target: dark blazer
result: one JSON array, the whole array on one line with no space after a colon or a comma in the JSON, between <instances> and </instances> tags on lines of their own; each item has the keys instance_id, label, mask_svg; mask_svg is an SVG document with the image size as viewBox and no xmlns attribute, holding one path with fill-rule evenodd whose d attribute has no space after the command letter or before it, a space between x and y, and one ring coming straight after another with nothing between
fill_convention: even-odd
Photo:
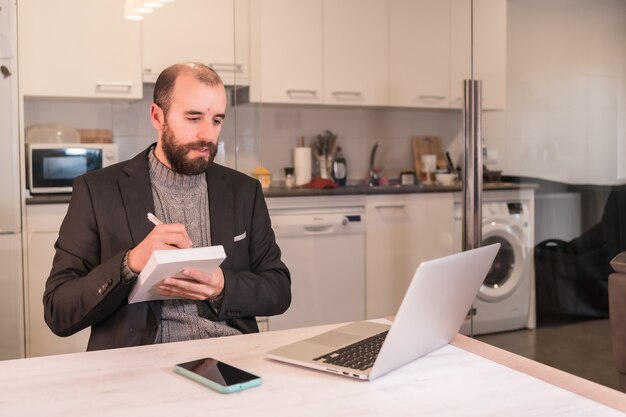
<instances>
[{"instance_id":1,"label":"dark blazer","mask_svg":"<svg viewBox=\"0 0 626 417\"><path fill-rule=\"evenodd\" d=\"M67 336L91 326L88 350L94 350L151 344L154 340L161 313L161 301L127 304L127 297L134 283L124 283L121 276L121 265L126 252L141 242L153 228L145 214L154 211L148 164L148 149L132 159L79 177L74 181L72 197L67 214L61 226L52 269L46 284L43 300L46 323L54 333L60 336ZM258 332L255 315L274 315L284 313L291 303L290 275L280 256L259 182L237 171L212 163L206 172L209 198L211 240L213 245L223 245L227 256L221 266L225 281L222 306L217 317L244 333ZM234 243L234 238L245 233L245 238Z\"/></svg>"}]
</instances>

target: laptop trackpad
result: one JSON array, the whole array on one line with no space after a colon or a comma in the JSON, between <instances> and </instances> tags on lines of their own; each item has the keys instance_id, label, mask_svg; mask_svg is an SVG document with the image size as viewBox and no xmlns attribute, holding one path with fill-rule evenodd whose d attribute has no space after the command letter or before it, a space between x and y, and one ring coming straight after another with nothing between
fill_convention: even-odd
<instances>
[{"instance_id":1,"label":"laptop trackpad","mask_svg":"<svg viewBox=\"0 0 626 417\"><path fill-rule=\"evenodd\" d=\"M332 331L330 332L324 333L314 337L307 339L306 338L306 342L311 343L327 346L336 347L349 344L361 339L363 338L357 335L345 333L337 331Z\"/></svg>"}]
</instances>

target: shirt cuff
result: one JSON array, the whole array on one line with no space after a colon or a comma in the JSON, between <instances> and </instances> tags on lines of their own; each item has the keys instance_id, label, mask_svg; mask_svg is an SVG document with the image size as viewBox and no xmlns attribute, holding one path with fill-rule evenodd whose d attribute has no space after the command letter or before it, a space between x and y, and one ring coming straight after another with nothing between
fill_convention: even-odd
<instances>
[{"instance_id":1,"label":"shirt cuff","mask_svg":"<svg viewBox=\"0 0 626 417\"><path fill-rule=\"evenodd\" d=\"M130 251L130 248L126 253L123 259L121 266L121 272L122 282L127 284L130 283L135 280L138 276L138 274L132 271L128 265L128 259Z\"/></svg>"},{"instance_id":2,"label":"shirt cuff","mask_svg":"<svg viewBox=\"0 0 626 417\"><path fill-rule=\"evenodd\" d=\"M209 300L208 301L211 306L218 315L221 308L223 303L223 299L224 291L221 292L219 296L213 299Z\"/></svg>"}]
</instances>

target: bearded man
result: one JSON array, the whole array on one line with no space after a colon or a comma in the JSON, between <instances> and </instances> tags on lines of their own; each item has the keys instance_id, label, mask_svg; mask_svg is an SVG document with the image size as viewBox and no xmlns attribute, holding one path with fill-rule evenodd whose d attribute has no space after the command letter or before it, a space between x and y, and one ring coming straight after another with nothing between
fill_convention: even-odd
<instances>
[{"instance_id":1,"label":"bearded man","mask_svg":"<svg viewBox=\"0 0 626 417\"><path fill-rule=\"evenodd\" d=\"M46 324L58 336L68 336L88 327L92 327L87 351L224 336L258 331L255 317L281 314L289 307L291 300L290 275L280 256L259 182L241 173L213 163L227 104L224 86L217 73L205 65L194 63L175 64L164 70L157 79L150 113L151 121L158 133L157 142L130 160L80 176L74 182L70 205L55 244L56 253L43 298ZM183 278L168 277L158 285L158 293L173 299L128 304L127 298L137 278L155 249L179 249L223 244L227 257L213 273L185 268ZM154 213L164 223L155 226L147 220L147 213Z\"/></svg>"}]
</instances>

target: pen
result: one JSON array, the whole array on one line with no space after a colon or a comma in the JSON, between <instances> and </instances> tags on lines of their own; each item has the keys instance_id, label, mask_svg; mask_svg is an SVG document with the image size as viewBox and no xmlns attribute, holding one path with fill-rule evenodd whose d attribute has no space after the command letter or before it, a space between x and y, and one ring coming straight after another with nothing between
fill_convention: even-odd
<instances>
[{"instance_id":1,"label":"pen","mask_svg":"<svg viewBox=\"0 0 626 417\"><path fill-rule=\"evenodd\" d=\"M155 215L150 212L148 212L147 215L148 220L154 224L155 225L159 225L164 223L155 216Z\"/></svg>"}]
</instances>

